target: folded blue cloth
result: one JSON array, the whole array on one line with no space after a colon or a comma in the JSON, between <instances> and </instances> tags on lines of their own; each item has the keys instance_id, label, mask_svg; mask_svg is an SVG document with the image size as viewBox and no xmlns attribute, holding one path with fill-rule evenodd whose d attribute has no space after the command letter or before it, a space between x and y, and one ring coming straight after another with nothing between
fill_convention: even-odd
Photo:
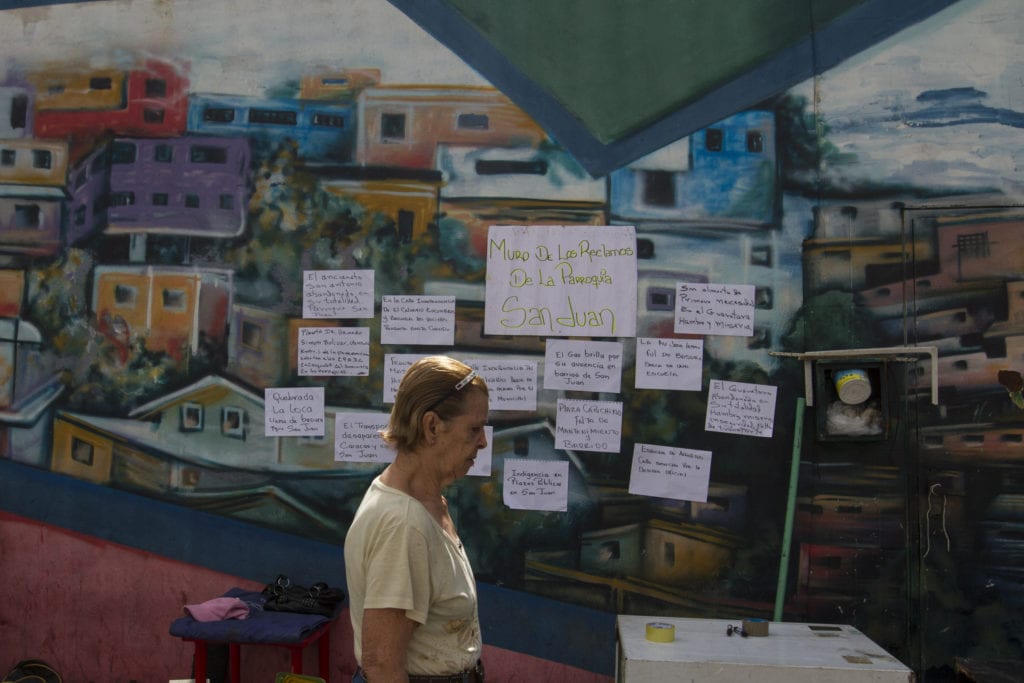
<instances>
[{"instance_id":1,"label":"folded blue cloth","mask_svg":"<svg viewBox=\"0 0 1024 683\"><path fill-rule=\"evenodd\" d=\"M214 621L199 621L190 616L181 617L173 621L170 628L170 634L178 638L211 642L262 643L290 643L301 642L314 630L337 617L341 609L332 618L320 615L267 611L262 608L266 598L259 592L246 591L240 588L232 588L221 597L239 599L249 607L249 616L245 619L232 618Z\"/></svg>"}]
</instances>

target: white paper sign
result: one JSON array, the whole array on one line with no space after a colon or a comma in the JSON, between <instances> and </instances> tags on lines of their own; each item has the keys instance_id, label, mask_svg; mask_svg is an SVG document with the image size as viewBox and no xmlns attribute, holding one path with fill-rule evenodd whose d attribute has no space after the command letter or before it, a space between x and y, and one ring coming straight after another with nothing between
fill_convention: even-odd
<instances>
[{"instance_id":1,"label":"white paper sign","mask_svg":"<svg viewBox=\"0 0 1024 683\"><path fill-rule=\"evenodd\" d=\"M623 406L622 402L558 399L557 404L556 429L556 449L581 451L618 452L620 448Z\"/></svg>"},{"instance_id":2,"label":"white paper sign","mask_svg":"<svg viewBox=\"0 0 1024 683\"><path fill-rule=\"evenodd\" d=\"M635 388L640 389L683 390L696 391L702 388L703 340L647 338L637 338Z\"/></svg>"},{"instance_id":3,"label":"white paper sign","mask_svg":"<svg viewBox=\"0 0 1024 683\"><path fill-rule=\"evenodd\" d=\"M502 361L469 359L465 361L481 375L487 384L490 410L536 411L537 406L537 363L533 361L522 361L516 360Z\"/></svg>"},{"instance_id":4,"label":"white paper sign","mask_svg":"<svg viewBox=\"0 0 1024 683\"><path fill-rule=\"evenodd\" d=\"M374 270L308 270L304 273L303 286L303 318L315 319L324 318L340 319L345 318L374 318Z\"/></svg>"},{"instance_id":5,"label":"white paper sign","mask_svg":"<svg viewBox=\"0 0 1024 683\"><path fill-rule=\"evenodd\" d=\"M335 440L334 461L390 463L395 459L395 451L382 438L379 432L387 426L390 416L386 413L372 413L340 412L335 415Z\"/></svg>"},{"instance_id":6,"label":"white paper sign","mask_svg":"<svg viewBox=\"0 0 1024 683\"><path fill-rule=\"evenodd\" d=\"M636 323L637 274L635 229L631 226L491 226L488 236L485 299L485 333L499 335L578 336L635 337Z\"/></svg>"},{"instance_id":7,"label":"white paper sign","mask_svg":"<svg viewBox=\"0 0 1024 683\"><path fill-rule=\"evenodd\" d=\"M419 359L423 358L428 354L385 354L383 389L383 403L393 403L400 383L407 369Z\"/></svg>"},{"instance_id":8,"label":"white paper sign","mask_svg":"<svg viewBox=\"0 0 1024 683\"><path fill-rule=\"evenodd\" d=\"M623 355L623 347L621 342L591 342L548 339L546 345L544 389L611 392L619 393L621 384L621 370Z\"/></svg>"},{"instance_id":9,"label":"white paper sign","mask_svg":"<svg viewBox=\"0 0 1024 683\"><path fill-rule=\"evenodd\" d=\"M299 388L265 388L265 436L325 436L324 387L303 387Z\"/></svg>"},{"instance_id":10,"label":"white paper sign","mask_svg":"<svg viewBox=\"0 0 1024 683\"><path fill-rule=\"evenodd\" d=\"M706 502L708 493L712 456L709 451L636 443L634 449L628 492L632 494L693 501Z\"/></svg>"},{"instance_id":11,"label":"white paper sign","mask_svg":"<svg viewBox=\"0 0 1024 683\"><path fill-rule=\"evenodd\" d=\"M454 345L455 316L455 296L383 296L381 318L381 343L386 344L440 345L449 346Z\"/></svg>"},{"instance_id":12,"label":"white paper sign","mask_svg":"<svg viewBox=\"0 0 1024 683\"><path fill-rule=\"evenodd\" d=\"M467 476L489 477L492 472L493 434L493 427L489 425L485 425L485 437L487 441L487 447L477 450L475 461L473 465L467 473Z\"/></svg>"},{"instance_id":13,"label":"white paper sign","mask_svg":"<svg viewBox=\"0 0 1024 683\"><path fill-rule=\"evenodd\" d=\"M367 376L369 372L369 327L300 327L298 331L298 351L297 355L298 375L303 376Z\"/></svg>"},{"instance_id":14,"label":"white paper sign","mask_svg":"<svg viewBox=\"0 0 1024 683\"><path fill-rule=\"evenodd\" d=\"M705 430L761 437L772 437L777 389L776 386L713 380L710 383L706 415Z\"/></svg>"},{"instance_id":15,"label":"white paper sign","mask_svg":"<svg viewBox=\"0 0 1024 683\"><path fill-rule=\"evenodd\" d=\"M677 282L677 291L674 332L685 333L708 335L752 336L754 328L755 290L754 285L739 285Z\"/></svg>"},{"instance_id":16,"label":"white paper sign","mask_svg":"<svg viewBox=\"0 0 1024 683\"><path fill-rule=\"evenodd\" d=\"M509 508L525 510L567 511L568 489L568 461L535 461L523 459L505 459L504 464L503 501Z\"/></svg>"}]
</instances>

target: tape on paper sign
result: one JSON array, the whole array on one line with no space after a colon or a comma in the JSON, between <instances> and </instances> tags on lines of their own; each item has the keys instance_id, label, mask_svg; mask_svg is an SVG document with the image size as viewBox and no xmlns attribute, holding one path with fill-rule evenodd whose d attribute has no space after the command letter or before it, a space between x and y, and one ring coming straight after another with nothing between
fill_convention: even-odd
<instances>
[{"instance_id":1,"label":"tape on paper sign","mask_svg":"<svg viewBox=\"0 0 1024 683\"><path fill-rule=\"evenodd\" d=\"M675 638L675 629L674 625L662 622L650 622L646 624L646 639L651 642L666 643L673 642Z\"/></svg>"},{"instance_id":2,"label":"tape on paper sign","mask_svg":"<svg viewBox=\"0 0 1024 683\"><path fill-rule=\"evenodd\" d=\"M743 622L743 629L746 635L753 637L769 636L769 621L762 619L745 619Z\"/></svg>"}]
</instances>

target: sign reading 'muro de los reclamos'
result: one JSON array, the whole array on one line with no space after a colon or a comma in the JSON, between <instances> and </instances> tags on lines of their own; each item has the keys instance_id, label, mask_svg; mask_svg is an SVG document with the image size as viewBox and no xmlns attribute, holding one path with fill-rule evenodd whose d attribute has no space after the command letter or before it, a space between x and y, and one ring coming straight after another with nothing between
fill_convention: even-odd
<instances>
[{"instance_id":1,"label":"sign reading 'muro de los reclamos'","mask_svg":"<svg viewBox=\"0 0 1024 683\"><path fill-rule=\"evenodd\" d=\"M499 335L633 337L636 333L637 266L635 229L631 226L491 226L488 237L485 315L485 333Z\"/></svg>"}]
</instances>

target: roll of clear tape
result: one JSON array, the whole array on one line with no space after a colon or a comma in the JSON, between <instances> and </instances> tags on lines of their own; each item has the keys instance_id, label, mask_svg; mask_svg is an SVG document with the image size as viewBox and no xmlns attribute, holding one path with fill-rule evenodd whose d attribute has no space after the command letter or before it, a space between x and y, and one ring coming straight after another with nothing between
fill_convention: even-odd
<instances>
[{"instance_id":1,"label":"roll of clear tape","mask_svg":"<svg viewBox=\"0 0 1024 683\"><path fill-rule=\"evenodd\" d=\"M661 622L648 622L646 625L646 639L651 642L664 643L674 642L675 638L675 628L673 624Z\"/></svg>"}]
</instances>

